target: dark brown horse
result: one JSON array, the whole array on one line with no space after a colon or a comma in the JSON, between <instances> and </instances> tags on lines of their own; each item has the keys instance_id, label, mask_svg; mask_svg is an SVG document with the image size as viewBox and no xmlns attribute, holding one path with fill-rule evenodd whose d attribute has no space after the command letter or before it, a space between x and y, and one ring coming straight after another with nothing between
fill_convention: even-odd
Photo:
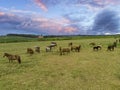
<instances>
[{"instance_id":1,"label":"dark brown horse","mask_svg":"<svg viewBox=\"0 0 120 90\"><path fill-rule=\"evenodd\" d=\"M107 50L108 51L114 51L115 45L113 43L112 45L108 45Z\"/></svg>"},{"instance_id":2,"label":"dark brown horse","mask_svg":"<svg viewBox=\"0 0 120 90\"><path fill-rule=\"evenodd\" d=\"M7 57L9 61L9 62L13 62L13 60L17 60L20 65L21 61L21 57L18 55L14 55L6 53L4 53L3 57Z\"/></svg>"},{"instance_id":3,"label":"dark brown horse","mask_svg":"<svg viewBox=\"0 0 120 90\"><path fill-rule=\"evenodd\" d=\"M70 49L68 48L63 48L59 47L60 55L64 55L66 52L67 54L70 53Z\"/></svg>"},{"instance_id":4,"label":"dark brown horse","mask_svg":"<svg viewBox=\"0 0 120 90\"><path fill-rule=\"evenodd\" d=\"M33 49L29 48L27 48L27 53L31 55L35 53L34 52Z\"/></svg>"},{"instance_id":5,"label":"dark brown horse","mask_svg":"<svg viewBox=\"0 0 120 90\"><path fill-rule=\"evenodd\" d=\"M71 51L73 51L80 52L81 46L81 45L77 46L71 46Z\"/></svg>"},{"instance_id":6,"label":"dark brown horse","mask_svg":"<svg viewBox=\"0 0 120 90\"><path fill-rule=\"evenodd\" d=\"M96 45L98 46L94 46L93 49L95 51L101 50L102 48L102 46L100 45Z\"/></svg>"}]
</instances>

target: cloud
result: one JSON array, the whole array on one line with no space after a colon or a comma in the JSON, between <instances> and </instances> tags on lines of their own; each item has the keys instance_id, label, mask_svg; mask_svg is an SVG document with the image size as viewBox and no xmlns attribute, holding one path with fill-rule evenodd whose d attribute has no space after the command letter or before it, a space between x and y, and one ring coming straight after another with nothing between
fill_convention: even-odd
<instances>
[{"instance_id":1,"label":"cloud","mask_svg":"<svg viewBox=\"0 0 120 90\"><path fill-rule=\"evenodd\" d=\"M42 9L45 11L48 11L47 7L45 7L47 6L43 4L41 0L34 0L37 5Z\"/></svg>"},{"instance_id":2,"label":"cloud","mask_svg":"<svg viewBox=\"0 0 120 90\"><path fill-rule=\"evenodd\" d=\"M103 10L102 12L98 13L95 19L93 27L91 33L96 34L100 34L111 33L111 34L119 32L119 26L120 22L119 24L120 17L119 17L117 12L109 10Z\"/></svg>"},{"instance_id":3,"label":"cloud","mask_svg":"<svg viewBox=\"0 0 120 90\"><path fill-rule=\"evenodd\" d=\"M72 5L77 6L83 6L84 5L91 9L92 8L102 8L109 5L109 4L113 5L117 5L115 4L119 5L120 3L120 1L118 0L33 0L34 2L35 3L42 9L45 11L49 10L48 9L48 7L53 7L59 5L61 5L65 7L63 8L68 7Z\"/></svg>"},{"instance_id":4,"label":"cloud","mask_svg":"<svg viewBox=\"0 0 120 90\"><path fill-rule=\"evenodd\" d=\"M7 34L8 32L9 34L12 29L12 31L14 30L16 31L17 29L17 33L20 32L30 32L30 33L32 32L38 34L46 34L53 35L54 33L54 35L58 34L56 35L68 34L72 34L76 33L77 29L76 27L70 26L65 26L65 24L70 24L71 22L67 19L63 17L62 17L58 19L53 18L52 20L52 18L50 19L44 17L38 16L40 17L33 17L29 18L20 16L19 15L11 14L0 12L0 29L4 30L8 30Z\"/></svg>"}]
</instances>

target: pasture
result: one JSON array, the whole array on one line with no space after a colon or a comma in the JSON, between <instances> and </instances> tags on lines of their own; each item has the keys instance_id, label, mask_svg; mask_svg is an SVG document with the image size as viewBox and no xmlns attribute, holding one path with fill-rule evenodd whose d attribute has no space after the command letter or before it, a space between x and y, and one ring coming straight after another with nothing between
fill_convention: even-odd
<instances>
[{"instance_id":1,"label":"pasture","mask_svg":"<svg viewBox=\"0 0 120 90\"><path fill-rule=\"evenodd\" d=\"M45 52L45 47L49 45L51 41L44 41L28 42L8 43L0 43L0 90L120 90L120 43L118 43L117 49L116 47L114 51L107 51L107 46L115 41L115 39L113 38L100 38L96 39L92 38L92 39L65 40L57 41L58 46L54 48L52 52ZM68 47L68 42L73 42L74 45L81 45L81 49L80 52L71 52L68 54L60 56L59 50L59 46L64 47ZM8 59L3 57L4 52L7 52L13 54L17 54L21 56L21 64L18 64L16 60L12 63L9 63ZM40 53L36 53L36 52L32 55L27 54L26 48L33 48L34 50L34 46L40 46L41 50L41 52ZM101 43L102 47L102 49L98 51L93 51L92 47L88 44L92 42L94 42L98 44Z\"/></svg>"}]
</instances>

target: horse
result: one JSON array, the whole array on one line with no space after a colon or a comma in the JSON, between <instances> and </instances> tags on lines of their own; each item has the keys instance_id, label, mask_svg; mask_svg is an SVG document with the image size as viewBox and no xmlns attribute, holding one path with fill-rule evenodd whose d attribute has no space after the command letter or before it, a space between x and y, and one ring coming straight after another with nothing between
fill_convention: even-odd
<instances>
[{"instance_id":1,"label":"horse","mask_svg":"<svg viewBox=\"0 0 120 90\"><path fill-rule=\"evenodd\" d=\"M35 52L41 53L40 52L40 47L36 46L35 47Z\"/></svg>"},{"instance_id":2,"label":"horse","mask_svg":"<svg viewBox=\"0 0 120 90\"><path fill-rule=\"evenodd\" d=\"M77 52L80 52L81 46L81 45L77 46L71 46L71 51L73 51L73 50Z\"/></svg>"},{"instance_id":3,"label":"horse","mask_svg":"<svg viewBox=\"0 0 120 90\"><path fill-rule=\"evenodd\" d=\"M50 45L54 47L58 45L57 44L56 42L51 42L51 44Z\"/></svg>"},{"instance_id":4,"label":"horse","mask_svg":"<svg viewBox=\"0 0 120 90\"><path fill-rule=\"evenodd\" d=\"M69 45L67 46L72 46L74 44L71 42L67 44Z\"/></svg>"},{"instance_id":5,"label":"horse","mask_svg":"<svg viewBox=\"0 0 120 90\"><path fill-rule=\"evenodd\" d=\"M112 45L108 45L107 50L108 51L114 51L114 49L115 45L113 43Z\"/></svg>"},{"instance_id":6,"label":"horse","mask_svg":"<svg viewBox=\"0 0 120 90\"><path fill-rule=\"evenodd\" d=\"M35 53L34 52L33 49L29 48L27 48L27 53L31 55Z\"/></svg>"},{"instance_id":7,"label":"horse","mask_svg":"<svg viewBox=\"0 0 120 90\"><path fill-rule=\"evenodd\" d=\"M47 46L46 48L46 52L50 52L52 49L52 47Z\"/></svg>"},{"instance_id":8,"label":"horse","mask_svg":"<svg viewBox=\"0 0 120 90\"><path fill-rule=\"evenodd\" d=\"M21 61L21 57L18 55L14 55L6 53L4 53L3 57L7 57L9 61L9 63L14 61L12 60L17 60L20 65Z\"/></svg>"},{"instance_id":9,"label":"horse","mask_svg":"<svg viewBox=\"0 0 120 90\"><path fill-rule=\"evenodd\" d=\"M70 49L68 48L63 48L59 47L60 55L66 54L64 53L66 52L67 54L70 53Z\"/></svg>"},{"instance_id":10,"label":"horse","mask_svg":"<svg viewBox=\"0 0 120 90\"><path fill-rule=\"evenodd\" d=\"M94 52L96 50L97 51L102 49L102 46L100 45L96 45L98 46L94 46L93 48Z\"/></svg>"},{"instance_id":11,"label":"horse","mask_svg":"<svg viewBox=\"0 0 120 90\"><path fill-rule=\"evenodd\" d=\"M50 45L46 47L46 51L51 51L52 49L53 48L54 48L58 45L56 44L50 44Z\"/></svg>"}]
</instances>

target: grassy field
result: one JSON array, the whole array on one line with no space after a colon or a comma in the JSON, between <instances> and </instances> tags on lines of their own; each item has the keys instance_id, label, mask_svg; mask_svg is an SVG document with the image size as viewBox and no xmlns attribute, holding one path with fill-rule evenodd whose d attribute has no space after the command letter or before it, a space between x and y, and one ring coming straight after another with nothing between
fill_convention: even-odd
<instances>
[{"instance_id":1,"label":"grassy field","mask_svg":"<svg viewBox=\"0 0 120 90\"><path fill-rule=\"evenodd\" d=\"M44 41L28 42L8 43L0 43L0 90L120 90L120 46L118 43L118 47L114 49L116 50L114 51L106 51L107 45L112 43L116 40L113 38L100 38L96 39L92 38L92 39L69 40L55 41L58 43L58 47L57 47L51 52L45 52L45 47L50 44L51 41ZM80 53L74 52L69 53L71 54L60 56L58 50L59 46L66 47L67 47L69 42L73 42L75 46L81 44L82 46ZM15 61L16 62L10 63L8 62L7 58L3 58L3 53L6 52L13 54L18 54L22 57L22 62L23 63L19 64ZM27 47L34 48L34 46L40 46L41 48L41 53L35 53L35 54L31 56L27 54L26 53L26 49ZM91 42L96 42L97 44L101 43L103 47L102 50L98 51L93 51L91 46L90 48L89 44Z\"/></svg>"}]
</instances>

